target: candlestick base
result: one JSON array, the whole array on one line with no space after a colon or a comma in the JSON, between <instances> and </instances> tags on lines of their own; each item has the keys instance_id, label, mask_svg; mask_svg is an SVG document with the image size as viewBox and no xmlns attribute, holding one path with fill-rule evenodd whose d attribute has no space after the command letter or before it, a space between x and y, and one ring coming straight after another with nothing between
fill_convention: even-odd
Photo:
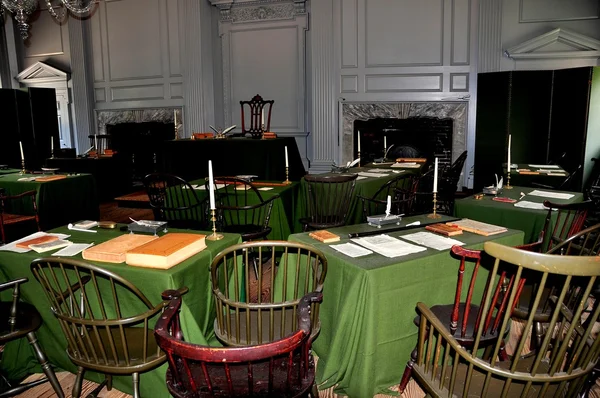
<instances>
[{"instance_id":1,"label":"candlestick base","mask_svg":"<svg viewBox=\"0 0 600 398\"><path fill-rule=\"evenodd\" d=\"M510 170L507 174L507 184L502 188L507 189L509 190L514 188L510 184Z\"/></svg>"},{"instance_id":2,"label":"candlestick base","mask_svg":"<svg viewBox=\"0 0 600 398\"><path fill-rule=\"evenodd\" d=\"M223 239L224 237L224 235L213 232L212 234L207 236L205 240L216 241Z\"/></svg>"},{"instance_id":3,"label":"candlestick base","mask_svg":"<svg viewBox=\"0 0 600 398\"><path fill-rule=\"evenodd\" d=\"M427 217L433 219L437 219L441 218L441 215L437 214L437 193L435 192L433 192L433 213L427 215Z\"/></svg>"},{"instance_id":4,"label":"candlestick base","mask_svg":"<svg viewBox=\"0 0 600 398\"><path fill-rule=\"evenodd\" d=\"M23 158L21 161L21 164L22 168L19 174L23 175L26 174L25 161Z\"/></svg>"},{"instance_id":5,"label":"candlestick base","mask_svg":"<svg viewBox=\"0 0 600 398\"><path fill-rule=\"evenodd\" d=\"M217 241L223 239L224 237L223 235L216 232L216 211L215 209L211 209L211 220L213 225L212 228L213 233L212 234L207 236L205 240L213 241Z\"/></svg>"},{"instance_id":6,"label":"candlestick base","mask_svg":"<svg viewBox=\"0 0 600 398\"><path fill-rule=\"evenodd\" d=\"M434 212L435 213L428 214L427 217L433 219L438 219L442 217L442 216Z\"/></svg>"},{"instance_id":7,"label":"candlestick base","mask_svg":"<svg viewBox=\"0 0 600 398\"><path fill-rule=\"evenodd\" d=\"M291 181L289 181L289 169L286 165L285 173L286 175L286 180L282 183L288 185L291 184Z\"/></svg>"},{"instance_id":8,"label":"candlestick base","mask_svg":"<svg viewBox=\"0 0 600 398\"><path fill-rule=\"evenodd\" d=\"M286 180L281 183L288 185L292 184L292 182L286 179Z\"/></svg>"}]
</instances>

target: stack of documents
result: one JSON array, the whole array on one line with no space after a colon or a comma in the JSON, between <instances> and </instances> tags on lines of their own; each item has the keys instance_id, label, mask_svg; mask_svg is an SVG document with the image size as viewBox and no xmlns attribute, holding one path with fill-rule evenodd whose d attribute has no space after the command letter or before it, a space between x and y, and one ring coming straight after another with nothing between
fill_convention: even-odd
<instances>
[{"instance_id":1,"label":"stack of documents","mask_svg":"<svg viewBox=\"0 0 600 398\"><path fill-rule=\"evenodd\" d=\"M453 245L464 245L464 243L455 239L450 238L438 235L434 233L428 232L420 232L401 236L402 239L405 239L415 243L421 245L441 251L450 249Z\"/></svg>"},{"instance_id":2,"label":"stack of documents","mask_svg":"<svg viewBox=\"0 0 600 398\"><path fill-rule=\"evenodd\" d=\"M364 247L384 256L391 258L407 255L409 254L421 252L426 250L426 248L411 244L385 234L380 235L358 238L352 239L352 241Z\"/></svg>"},{"instance_id":3,"label":"stack of documents","mask_svg":"<svg viewBox=\"0 0 600 398\"><path fill-rule=\"evenodd\" d=\"M570 199L574 197L574 194L563 193L550 191L535 190L527 194L529 195L548 198L557 199L562 199L566 200Z\"/></svg>"}]
</instances>

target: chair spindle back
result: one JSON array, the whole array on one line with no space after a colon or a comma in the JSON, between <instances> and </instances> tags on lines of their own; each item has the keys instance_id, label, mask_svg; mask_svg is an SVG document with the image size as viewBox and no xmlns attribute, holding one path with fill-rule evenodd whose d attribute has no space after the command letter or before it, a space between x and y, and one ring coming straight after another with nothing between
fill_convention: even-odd
<instances>
[{"instance_id":1,"label":"chair spindle back","mask_svg":"<svg viewBox=\"0 0 600 398\"><path fill-rule=\"evenodd\" d=\"M326 175L324 176L307 174L304 178L307 184L307 209L309 222L308 227L314 229L319 229L336 227L345 225L346 219L352 200L357 177L357 174Z\"/></svg>"}]
</instances>

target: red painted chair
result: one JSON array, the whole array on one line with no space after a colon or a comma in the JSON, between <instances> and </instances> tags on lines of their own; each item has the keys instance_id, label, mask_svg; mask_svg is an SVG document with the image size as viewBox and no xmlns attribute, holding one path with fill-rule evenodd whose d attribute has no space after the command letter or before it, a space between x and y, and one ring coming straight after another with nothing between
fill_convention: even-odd
<instances>
[{"instance_id":1,"label":"red painted chair","mask_svg":"<svg viewBox=\"0 0 600 398\"><path fill-rule=\"evenodd\" d=\"M171 300L155 327L155 337L158 344L167 354L169 367L166 376L166 384L172 396L179 398L196 397L200 398L227 397L269 396L282 398L305 397L315 393L314 378L314 364L310 349L311 318L310 313L311 304L321 301L322 293L312 293L305 296L298 305L298 326L296 331L279 340L259 345L239 347L209 347L186 342L181 329L179 318L181 298L175 291L165 291L162 298Z\"/></svg>"},{"instance_id":2,"label":"red painted chair","mask_svg":"<svg viewBox=\"0 0 600 398\"><path fill-rule=\"evenodd\" d=\"M242 134L250 134L254 137L260 137L262 133L262 116L264 108L267 107L264 118L265 131L270 131L271 116L274 100L264 100L261 96L257 94L249 101L240 101L241 109L241 114ZM250 122L247 126L245 116L245 109L247 106L249 109Z\"/></svg>"},{"instance_id":3,"label":"red painted chair","mask_svg":"<svg viewBox=\"0 0 600 398\"><path fill-rule=\"evenodd\" d=\"M477 303L473 303L473 296L481 261L481 251L465 249L460 246L452 246L451 254L460 259L456 293L453 304L437 305L430 308L431 312L442 322L446 324L454 338L462 347L472 347L475 342L475 337L480 336L479 347L491 347L500 337L498 329L506 311L509 297L504 293L512 289L515 275L508 275L505 270L499 275L490 273L486 282L481 300ZM417 346L412 353L401 380L399 389L400 393L404 392L412 374L413 367L417 359ZM462 292L466 261L474 262L465 302L461 302ZM496 311L488 311L482 320L483 311L486 300L486 293L491 286L493 294L491 303L495 303ZM526 280L521 279L517 288L517 299L514 301L515 305ZM502 343L499 355L501 359L505 359L504 345ZM421 318L416 316L414 323L419 326ZM483 325L481 333L477 333Z\"/></svg>"}]
</instances>

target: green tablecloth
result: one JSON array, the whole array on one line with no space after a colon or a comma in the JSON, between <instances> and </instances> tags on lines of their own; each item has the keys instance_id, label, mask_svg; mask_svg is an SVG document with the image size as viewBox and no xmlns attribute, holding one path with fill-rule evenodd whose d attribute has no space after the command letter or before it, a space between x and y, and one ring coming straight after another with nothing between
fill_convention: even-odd
<instances>
[{"instance_id":1,"label":"green tablecloth","mask_svg":"<svg viewBox=\"0 0 600 398\"><path fill-rule=\"evenodd\" d=\"M292 230L296 217L295 215L300 186L299 182L292 182L292 184L285 186L277 186L269 187L259 186L263 200L267 200L276 195L280 197L274 201L269 224L272 229L271 233L266 237L271 240L287 240L288 236L293 232ZM198 185L203 189L196 189L196 194L201 201L207 196L207 191L203 188L205 183L204 179L191 181L191 185ZM248 199L256 198L256 201L250 204L258 204L258 198L253 193Z\"/></svg>"},{"instance_id":2,"label":"green tablecloth","mask_svg":"<svg viewBox=\"0 0 600 398\"><path fill-rule=\"evenodd\" d=\"M400 175L405 175L418 174L420 169L386 169L386 171L381 173L382 177L365 177L359 176L356 182L353 197L351 201L346 222L347 225L359 224L364 222L362 202L358 198L358 196L371 197L378 191L380 187L390 180ZM294 232L302 232L302 226L300 219L308 215L306 198L308 193L306 180L302 179L301 186L296 213L297 215L294 227ZM348 173L369 172L370 167L363 167L359 168L351 168ZM333 175L332 173L331 172L323 175Z\"/></svg>"},{"instance_id":3,"label":"green tablecloth","mask_svg":"<svg viewBox=\"0 0 600 398\"><path fill-rule=\"evenodd\" d=\"M323 301L320 310L321 331L313 346L319 360L317 379L322 388L337 386L336 391L354 398L372 397L378 393L389 393L388 387L399 383L405 365L417 341L417 327L413 324L416 302L423 302L429 305L452 303L455 295L459 261L451 257L448 250L440 251L429 249L423 252L396 258L388 258L374 253L363 257L351 258L336 251L328 246L337 244L324 244L310 238L307 233L291 235L290 240L310 244L323 251L328 261L328 268L324 286ZM466 232L453 238L466 243L465 247L481 249L485 241L493 240L508 245L515 245L523 243L523 235L521 231L511 230L488 238ZM341 243L348 242L347 236L349 232L372 231L372 227L362 224L329 230L341 236ZM403 220L402 225L418 220L422 223L432 222L425 216L413 216ZM486 278L480 272L476 294L481 295ZM389 233L394 237L425 230L420 228L411 230ZM444 216L438 221L442 222L448 217Z\"/></svg>"},{"instance_id":4,"label":"green tablecloth","mask_svg":"<svg viewBox=\"0 0 600 398\"><path fill-rule=\"evenodd\" d=\"M492 200L493 196L485 196L480 200L476 200L473 196L455 201L454 213L457 217L466 218L520 230L525 232L525 243L529 243L537 241L540 232L543 228L547 212L546 210L538 210L519 208L510 203L499 202ZM529 195L536 188L530 188L515 186L510 190L504 189L500 196L519 200L523 193L527 194L522 200L541 203L546 199L554 203L575 203L583 201L583 194L575 192L565 192L574 195L571 199L566 200L547 198ZM556 219L555 212L552 220ZM563 192L565 191L551 191L554 192ZM544 190L539 187L538 190Z\"/></svg>"},{"instance_id":5,"label":"green tablecloth","mask_svg":"<svg viewBox=\"0 0 600 398\"><path fill-rule=\"evenodd\" d=\"M7 195L14 195L31 190L37 190L37 203L41 227L43 231L83 219L97 220L99 216L99 210L95 180L92 175L86 174L67 176L66 179L45 182L29 181L17 181L21 178L32 177L42 177L38 174L34 175L7 174L0 177L0 187L5 189Z\"/></svg>"},{"instance_id":6,"label":"green tablecloth","mask_svg":"<svg viewBox=\"0 0 600 398\"><path fill-rule=\"evenodd\" d=\"M518 170L528 170L534 172L539 172L539 170L550 170L560 175L550 175L546 173L534 174L535 175L527 174L520 174L516 169L511 169L511 185L514 185L526 187L533 187L532 183L535 182L551 186L555 186L568 177L569 173L561 168L553 169L532 167L528 164L518 164ZM505 166L504 170L506 170Z\"/></svg>"},{"instance_id":7,"label":"green tablecloth","mask_svg":"<svg viewBox=\"0 0 600 398\"><path fill-rule=\"evenodd\" d=\"M227 247L240 242L240 237L236 234L225 234L224 240L216 241L206 241L208 248L169 270L159 270L128 266L124 264L95 263L122 276L137 286L154 305L161 301L161 293L165 290L187 286L190 291L184 296L181 312L181 321L186 340L199 344L216 343L213 331L215 311L210 284L209 266L216 254ZM51 363L58 367L76 373L76 367L71 362L65 352L67 344L59 324L50 310L48 302L41 288L30 270L29 263L42 255L32 252L21 254L0 251L0 267L5 281L27 276L30 281L22 286L21 295L23 300L34 305L43 317L43 326L37 331L37 336ZM1 366L10 378L15 378L30 372L41 371L34 360L31 349L25 338L5 345ZM141 375L141 397L169 397L165 382L166 364L154 370ZM92 242L99 243L123 234L117 230L98 230L97 235L85 232L70 231L63 227L52 231L71 235L70 240L74 242ZM114 377L115 388L128 393L132 392L131 377ZM101 376L86 371L86 377L99 381ZM81 254L73 258L81 259Z\"/></svg>"},{"instance_id":8,"label":"green tablecloth","mask_svg":"<svg viewBox=\"0 0 600 398\"><path fill-rule=\"evenodd\" d=\"M21 171L17 169L13 169L9 168L7 169L0 169L0 175L2 175L18 173Z\"/></svg>"}]
</instances>

